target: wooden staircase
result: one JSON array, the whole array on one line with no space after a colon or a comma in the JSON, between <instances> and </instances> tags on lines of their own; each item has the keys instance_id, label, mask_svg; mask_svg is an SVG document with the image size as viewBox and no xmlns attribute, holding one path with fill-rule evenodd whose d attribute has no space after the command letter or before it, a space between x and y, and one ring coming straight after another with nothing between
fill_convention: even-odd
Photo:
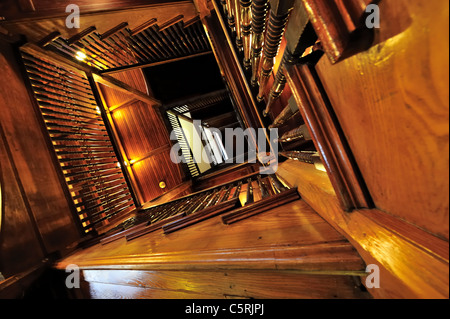
<instances>
[{"instance_id":1,"label":"wooden staircase","mask_svg":"<svg viewBox=\"0 0 450 319\"><path fill-rule=\"evenodd\" d=\"M143 210L103 235L97 244L79 250L72 255L58 262L55 267L62 270L69 264L75 264L81 269L83 281L77 293L79 298L155 298L159 299L266 298L276 299L319 298L370 298L370 294L362 289L360 278L366 275L364 262L349 242L299 198L296 188L291 188L280 182L276 176L262 176L257 173L168 203ZM278 194L273 190L278 183L284 188ZM263 199L264 185L269 192ZM190 209L176 209L184 205Z\"/></svg>"}]
</instances>

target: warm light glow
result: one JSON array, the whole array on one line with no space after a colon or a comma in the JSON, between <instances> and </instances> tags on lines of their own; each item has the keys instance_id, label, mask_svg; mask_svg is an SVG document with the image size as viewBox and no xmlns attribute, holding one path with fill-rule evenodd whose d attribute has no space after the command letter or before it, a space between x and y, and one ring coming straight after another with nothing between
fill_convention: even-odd
<instances>
[{"instance_id":1,"label":"warm light glow","mask_svg":"<svg viewBox=\"0 0 450 319\"><path fill-rule=\"evenodd\" d=\"M101 114L101 111L99 107L97 105L96 110L96 112L99 114Z\"/></svg>"},{"instance_id":2,"label":"warm light glow","mask_svg":"<svg viewBox=\"0 0 450 319\"><path fill-rule=\"evenodd\" d=\"M81 51L77 51L75 57L77 60L82 61L86 60L87 57L85 53Z\"/></svg>"},{"instance_id":3,"label":"warm light glow","mask_svg":"<svg viewBox=\"0 0 450 319\"><path fill-rule=\"evenodd\" d=\"M159 186L162 190L163 189L166 187L166 183L163 181L162 180L159 184Z\"/></svg>"}]
</instances>

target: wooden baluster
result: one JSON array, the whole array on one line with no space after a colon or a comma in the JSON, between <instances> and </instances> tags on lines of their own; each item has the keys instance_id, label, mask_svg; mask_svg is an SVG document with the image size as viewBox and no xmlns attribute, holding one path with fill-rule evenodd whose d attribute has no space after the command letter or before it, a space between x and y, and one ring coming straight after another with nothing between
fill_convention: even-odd
<instances>
[{"instance_id":1,"label":"wooden baluster","mask_svg":"<svg viewBox=\"0 0 450 319\"><path fill-rule=\"evenodd\" d=\"M226 191L226 186L223 186L217 193L215 197L213 199L211 203L206 207L213 206L214 206L219 203L222 196Z\"/></svg>"},{"instance_id":2,"label":"wooden baluster","mask_svg":"<svg viewBox=\"0 0 450 319\"><path fill-rule=\"evenodd\" d=\"M267 117L275 100L277 100L283 91L287 81L286 77L284 73L284 65L289 64L293 62L293 56L287 48L286 48L283 55L282 63L279 68L275 77L274 83L269 93L267 102L265 110L263 112L263 117Z\"/></svg>"},{"instance_id":3,"label":"wooden baluster","mask_svg":"<svg viewBox=\"0 0 450 319\"><path fill-rule=\"evenodd\" d=\"M188 36L184 28L183 27L183 21L180 21L173 26L175 32L188 49L190 53L194 53L198 51L195 44L192 39L192 38Z\"/></svg>"},{"instance_id":4,"label":"wooden baluster","mask_svg":"<svg viewBox=\"0 0 450 319\"><path fill-rule=\"evenodd\" d=\"M85 52L89 59L86 59L86 63L87 63L98 69L102 70L107 68L108 63L98 57L88 49L86 49L76 44L68 45L64 39L59 38L54 41L48 47L52 47L59 52L64 53L74 58L77 56L78 52Z\"/></svg>"},{"instance_id":5,"label":"wooden baluster","mask_svg":"<svg viewBox=\"0 0 450 319\"><path fill-rule=\"evenodd\" d=\"M187 46L183 43L181 38L177 35L175 30L174 25L182 21L183 17L183 15L179 15L167 21L160 26L159 27L159 32L165 35L175 46L180 54L181 55L187 55L190 53L189 50L188 46Z\"/></svg>"},{"instance_id":6,"label":"wooden baluster","mask_svg":"<svg viewBox=\"0 0 450 319\"><path fill-rule=\"evenodd\" d=\"M224 195L221 199L220 202L223 202L228 200L232 189L233 189L234 185L232 184L230 184L227 189Z\"/></svg>"},{"instance_id":7,"label":"wooden baluster","mask_svg":"<svg viewBox=\"0 0 450 319\"><path fill-rule=\"evenodd\" d=\"M265 40L262 63L261 64L261 73L259 77L259 92L257 98L259 102L263 102L265 88L266 86L274 65L274 60L278 53L281 41L289 16L294 0L270 0L271 7L269 20Z\"/></svg>"},{"instance_id":8,"label":"wooden baluster","mask_svg":"<svg viewBox=\"0 0 450 319\"><path fill-rule=\"evenodd\" d=\"M277 174L270 174L269 177L271 183L274 190L277 194L287 190L289 189L287 188L281 183L276 175Z\"/></svg>"},{"instance_id":9,"label":"wooden baluster","mask_svg":"<svg viewBox=\"0 0 450 319\"><path fill-rule=\"evenodd\" d=\"M109 66L112 67L117 67L121 66L121 63L117 61L118 57L110 53L110 51L102 45L100 41L96 40L98 39L98 35L94 32L80 40L80 43L86 48L88 47L98 55L102 56L103 58L109 62Z\"/></svg>"},{"instance_id":10,"label":"wooden baluster","mask_svg":"<svg viewBox=\"0 0 450 319\"><path fill-rule=\"evenodd\" d=\"M301 2L302 1L296 1L291 12L288 25L285 32L285 37L287 44L283 56L282 61L279 67L272 87L269 94L266 108L263 115L267 116L271 109L274 103L279 97L283 91L286 83L285 68L288 65L295 63L308 47L312 46L317 39L317 37L312 26L309 22L309 17Z\"/></svg>"},{"instance_id":11,"label":"wooden baluster","mask_svg":"<svg viewBox=\"0 0 450 319\"><path fill-rule=\"evenodd\" d=\"M257 180L258 178L258 183L262 196L263 199L267 197L270 197L270 193L268 189L266 184L262 181L261 175L258 175Z\"/></svg>"},{"instance_id":12,"label":"wooden baluster","mask_svg":"<svg viewBox=\"0 0 450 319\"><path fill-rule=\"evenodd\" d=\"M204 50L208 50L211 48L210 45L209 41L207 37L204 29L199 19L197 22L193 24L193 28L196 33L197 34L199 39L201 40Z\"/></svg>"},{"instance_id":13,"label":"wooden baluster","mask_svg":"<svg viewBox=\"0 0 450 319\"><path fill-rule=\"evenodd\" d=\"M123 29L125 30L120 30L116 35L117 38L123 46L127 48L127 51L131 53L139 62L147 62L149 59L148 55L143 52L142 48L139 47L133 40L130 36L130 30L127 28Z\"/></svg>"},{"instance_id":14,"label":"wooden baluster","mask_svg":"<svg viewBox=\"0 0 450 319\"><path fill-rule=\"evenodd\" d=\"M209 196L207 202L206 200L206 204L201 207L201 209L205 209L211 206L212 206L216 205L214 203L218 200L216 199L220 196L221 192L222 189L215 189L211 195Z\"/></svg>"},{"instance_id":15,"label":"wooden baluster","mask_svg":"<svg viewBox=\"0 0 450 319\"><path fill-rule=\"evenodd\" d=\"M192 24L198 21L194 18L195 19L192 19L183 23L183 32L187 34L187 35L191 40L194 44L196 51L199 52L204 50L201 43L200 44L200 40L197 36L193 31L192 28Z\"/></svg>"},{"instance_id":16,"label":"wooden baluster","mask_svg":"<svg viewBox=\"0 0 450 319\"><path fill-rule=\"evenodd\" d=\"M300 127L296 128L285 133L284 133L282 137L278 139L278 142L284 143L285 142L290 142L302 139L305 140L312 140L312 138L306 125L301 125Z\"/></svg>"},{"instance_id":17,"label":"wooden baluster","mask_svg":"<svg viewBox=\"0 0 450 319\"><path fill-rule=\"evenodd\" d=\"M267 0L253 0L252 3L252 61L252 70L251 85L256 87L258 83L258 73L260 64L264 38L264 34L269 1Z\"/></svg>"},{"instance_id":18,"label":"wooden baluster","mask_svg":"<svg viewBox=\"0 0 450 319\"><path fill-rule=\"evenodd\" d=\"M241 10L241 19L242 31L243 45L244 57L243 64L245 69L248 70L251 68L251 48L252 44L251 41L252 19L252 15L251 8L252 0L240 0Z\"/></svg>"},{"instance_id":19,"label":"wooden baluster","mask_svg":"<svg viewBox=\"0 0 450 319\"><path fill-rule=\"evenodd\" d=\"M246 200L245 205L247 205L254 202L254 196L253 191L252 180L250 177L247 181L247 189Z\"/></svg>"},{"instance_id":20,"label":"wooden baluster","mask_svg":"<svg viewBox=\"0 0 450 319\"><path fill-rule=\"evenodd\" d=\"M151 55L155 62L156 61L161 60L167 57L164 53L162 53L154 47L153 43L146 37L143 34L143 32L139 33L138 33L133 36L136 42L139 42L142 46L146 47L147 51L150 52Z\"/></svg>"},{"instance_id":21,"label":"wooden baluster","mask_svg":"<svg viewBox=\"0 0 450 319\"><path fill-rule=\"evenodd\" d=\"M235 1L240 1L238 0L226 0L227 12L227 17L228 25L232 32L236 32L236 27L235 10Z\"/></svg>"},{"instance_id":22,"label":"wooden baluster","mask_svg":"<svg viewBox=\"0 0 450 319\"><path fill-rule=\"evenodd\" d=\"M227 9L228 11L227 6L227 1L225 0L220 0L220 3L222 6L224 13L227 14Z\"/></svg>"},{"instance_id":23,"label":"wooden baluster","mask_svg":"<svg viewBox=\"0 0 450 319\"><path fill-rule=\"evenodd\" d=\"M188 214L193 214L198 211L202 210L203 208L208 202L210 198L210 197L214 195L214 192L209 192L205 194L204 194L196 204L192 210L185 212Z\"/></svg>"},{"instance_id":24,"label":"wooden baluster","mask_svg":"<svg viewBox=\"0 0 450 319\"><path fill-rule=\"evenodd\" d=\"M235 6L235 18L236 38L236 44L239 51L243 51L242 29L242 24L241 7L240 0L234 0Z\"/></svg>"},{"instance_id":25,"label":"wooden baluster","mask_svg":"<svg viewBox=\"0 0 450 319\"><path fill-rule=\"evenodd\" d=\"M133 49L139 53L144 58L143 62L148 62L157 61L157 59L154 55L145 44L142 43L138 38L131 35L131 31L128 27L126 30L128 34L126 40L127 38L128 43L130 43Z\"/></svg>"},{"instance_id":26,"label":"wooden baluster","mask_svg":"<svg viewBox=\"0 0 450 319\"><path fill-rule=\"evenodd\" d=\"M154 45L158 50L165 58L169 58L173 56L174 55L170 49L163 43L161 39L153 29L152 26L148 28L142 31L142 32L149 41L154 44Z\"/></svg>"},{"instance_id":27,"label":"wooden baluster","mask_svg":"<svg viewBox=\"0 0 450 319\"><path fill-rule=\"evenodd\" d=\"M294 97L292 96L289 100L287 105L280 113L269 127L270 128L278 128L285 124L288 121L295 116L300 113Z\"/></svg>"},{"instance_id":28,"label":"wooden baluster","mask_svg":"<svg viewBox=\"0 0 450 319\"><path fill-rule=\"evenodd\" d=\"M238 198L240 194L240 193L243 183L241 180L236 187L236 189L234 193L232 198Z\"/></svg>"},{"instance_id":29,"label":"wooden baluster","mask_svg":"<svg viewBox=\"0 0 450 319\"><path fill-rule=\"evenodd\" d=\"M133 64L138 62L135 56L130 52L129 47L123 45L118 37L117 33L122 30L128 27L128 23L124 22L100 35L100 39L113 48L115 53L123 57L122 59L126 60L128 64Z\"/></svg>"}]
</instances>

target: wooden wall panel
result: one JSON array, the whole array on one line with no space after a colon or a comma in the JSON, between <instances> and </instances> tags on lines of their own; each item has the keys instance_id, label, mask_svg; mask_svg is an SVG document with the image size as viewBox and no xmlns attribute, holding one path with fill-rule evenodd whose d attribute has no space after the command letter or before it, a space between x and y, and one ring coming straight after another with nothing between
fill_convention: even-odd
<instances>
[{"instance_id":1,"label":"wooden wall panel","mask_svg":"<svg viewBox=\"0 0 450 319\"><path fill-rule=\"evenodd\" d=\"M425 7L421 1L402 1L380 1L382 19L381 28L377 31L374 45L370 50L358 54L334 65L326 58L322 58L316 67L376 206L448 240L449 232L448 214L449 210L449 156L449 125L448 23L449 3L444 1L429 1Z\"/></svg>"},{"instance_id":2,"label":"wooden wall panel","mask_svg":"<svg viewBox=\"0 0 450 319\"><path fill-rule=\"evenodd\" d=\"M431 298L449 299L449 243L400 219L378 209L363 209L348 213L342 210L335 192L327 173L315 169L313 165L290 160L279 165L278 174L290 184L296 186L304 201L308 203L312 208L341 233L346 236L358 251L366 264L373 264L378 266L380 270L380 288L369 290L375 298L407 298Z\"/></svg>"},{"instance_id":3,"label":"wooden wall panel","mask_svg":"<svg viewBox=\"0 0 450 319\"><path fill-rule=\"evenodd\" d=\"M0 271L5 278L9 277L26 270L36 264L44 258L44 252L40 242L39 234L36 230L36 226L27 202L23 196L20 181L15 173L15 169L10 157L11 154L6 143L4 133L0 124L0 178L1 204L0 211L2 223L0 225Z\"/></svg>"},{"instance_id":4,"label":"wooden wall panel","mask_svg":"<svg viewBox=\"0 0 450 319\"><path fill-rule=\"evenodd\" d=\"M151 106L142 102L138 101L125 107L113 112L114 123L118 129L121 139L127 154L128 159L132 160L144 156L153 150L165 145L169 145L169 140L167 131L160 118L156 110Z\"/></svg>"},{"instance_id":5,"label":"wooden wall panel","mask_svg":"<svg viewBox=\"0 0 450 319\"><path fill-rule=\"evenodd\" d=\"M172 162L169 155L171 144L169 134L157 109L153 106L137 100L133 100L132 96L103 85L100 86L105 103L110 108L113 121L121 144L124 150L126 159L131 163L131 169L134 176L136 185L145 203L173 189L182 183L184 176L180 167ZM116 73L110 75L121 81L142 92L147 93L147 87L144 75L140 69L135 69L124 72ZM161 180L166 183L166 189L161 189L158 184Z\"/></svg>"},{"instance_id":6,"label":"wooden wall panel","mask_svg":"<svg viewBox=\"0 0 450 319\"><path fill-rule=\"evenodd\" d=\"M132 166L133 171L140 186L144 196L148 201L180 185L183 181L179 166L171 161L170 156L170 149L166 149L166 150L143 160L137 163ZM162 181L164 181L166 185L166 189L161 189L158 184Z\"/></svg>"},{"instance_id":7,"label":"wooden wall panel","mask_svg":"<svg viewBox=\"0 0 450 319\"><path fill-rule=\"evenodd\" d=\"M11 158L17 170L17 177L23 187L23 191L36 222L36 226L42 239L46 252L52 252L57 251L78 240L79 234L72 215L71 207L63 189L60 177L57 173L56 166L44 134L41 124L38 120L36 110L25 85L25 79L22 75L17 58L9 45L1 41L0 46L0 68L2 76L0 80L0 121L5 135L5 139L11 151ZM20 214L26 214L23 210Z\"/></svg>"}]
</instances>

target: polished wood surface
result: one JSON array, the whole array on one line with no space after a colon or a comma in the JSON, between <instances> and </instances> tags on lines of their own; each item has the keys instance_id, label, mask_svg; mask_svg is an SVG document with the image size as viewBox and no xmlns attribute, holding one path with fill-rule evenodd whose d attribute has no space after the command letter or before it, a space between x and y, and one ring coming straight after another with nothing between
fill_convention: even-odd
<instances>
[{"instance_id":1,"label":"polished wood surface","mask_svg":"<svg viewBox=\"0 0 450 319\"><path fill-rule=\"evenodd\" d=\"M65 16L65 11L67 6L74 3L69 1L60 1L56 2L47 0L33 0L11 1L3 1L0 7L2 12L2 16L6 21L13 20L48 17L49 16ZM137 6L159 5L169 3L178 3L183 2L178 0L142 0L138 1L132 0L123 0L112 2L108 0L100 0L93 3L90 1L77 1L76 4L80 9L81 12L91 13L99 11L124 9Z\"/></svg>"},{"instance_id":2,"label":"polished wood surface","mask_svg":"<svg viewBox=\"0 0 450 319\"><path fill-rule=\"evenodd\" d=\"M157 17L159 22L164 22L178 15L182 14L186 21L193 18L197 15L195 7L191 1L177 1L175 2L151 5L136 8L132 8L121 10L108 10L100 12L85 12L81 11L80 18L80 28L84 29L94 25L101 35L124 22L128 22L128 27L133 30L149 20L149 19ZM69 38L80 32L80 29L74 28L70 29L66 27L65 22L68 14L63 9L58 16L51 15L44 18L30 18L22 20L12 20L0 21L1 26L13 34L24 34L29 42L35 43L56 30L60 32L62 37Z\"/></svg>"},{"instance_id":3,"label":"polished wood surface","mask_svg":"<svg viewBox=\"0 0 450 319\"><path fill-rule=\"evenodd\" d=\"M365 28L365 11L367 6L372 3L379 1L367 0L334 0L327 2L311 0L302 0L304 7L308 13L311 22L330 61L334 63L347 56L351 53L352 46L355 46L355 33L359 28L367 32L361 37L368 38L371 30Z\"/></svg>"},{"instance_id":4,"label":"polished wood surface","mask_svg":"<svg viewBox=\"0 0 450 319\"><path fill-rule=\"evenodd\" d=\"M89 287L94 287L92 293L87 297L128 298L223 298L228 294L241 298L364 298L369 297L357 289L350 275L361 276L364 268L359 257L347 242L303 201L297 201L272 209L264 213L231 225L223 225L218 216L167 235L161 229L131 241L119 240L105 245L100 249L94 246L78 252L58 263L57 267L63 269L68 263L75 263L83 269L83 275ZM184 281L179 281L180 275L186 276ZM141 289L132 288L141 283ZM111 269L106 271L96 269ZM106 289L106 283L111 289Z\"/></svg>"},{"instance_id":5,"label":"polished wood surface","mask_svg":"<svg viewBox=\"0 0 450 319\"><path fill-rule=\"evenodd\" d=\"M304 201L311 205L313 209L351 242L360 254L366 264L374 264L380 267L381 288L368 290L376 298L397 298L401 299L416 298L449 298L449 270L448 242L430 234L390 214L377 209L369 210L364 209L348 213L342 210L332 185L326 173L316 170L312 165L290 160L280 165L278 173L292 185L298 186L298 190Z\"/></svg>"},{"instance_id":6,"label":"polished wood surface","mask_svg":"<svg viewBox=\"0 0 450 319\"><path fill-rule=\"evenodd\" d=\"M26 200L28 208L20 211L22 215L31 210L33 218L39 233L42 238L42 244L46 251L55 251L77 240L79 235L73 219L71 207L61 184L61 179L57 172L54 159L38 118L30 95L26 85L26 79L20 68L12 49L8 44L2 43L0 52L1 66L4 75L0 80L0 93L1 123L4 134L4 140L10 149L10 159L15 167L17 181L22 185L21 193L14 192L12 203L22 197ZM3 205L8 206L8 200L3 199ZM6 226L7 221L3 219L2 224ZM5 166L9 162L5 157ZM2 152L2 156L6 156L7 153ZM12 191L3 188L3 191Z\"/></svg>"},{"instance_id":7,"label":"polished wood surface","mask_svg":"<svg viewBox=\"0 0 450 319\"><path fill-rule=\"evenodd\" d=\"M3 75L0 79L0 163L1 212L2 216L0 234L0 271L6 280L0 284L0 297L5 298L16 298L22 296L25 289L33 283L44 266L42 261L53 253L59 253L64 256L67 252L72 250L81 236L76 226L69 202L61 183L61 178L57 173L56 166L43 132L41 124L38 120L31 97L27 91L26 80L10 44L0 39L0 69Z\"/></svg>"},{"instance_id":8,"label":"polished wood surface","mask_svg":"<svg viewBox=\"0 0 450 319\"><path fill-rule=\"evenodd\" d=\"M291 272L271 271L175 271L127 271L115 270L108 273L94 270L87 270L82 272L86 280L86 298L111 299L166 299L254 299L330 299L367 298L367 294L362 293L353 287L354 283L353 279L349 276L315 275Z\"/></svg>"},{"instance_id":9,"label":"polished wood surface","mask_svg":"<svg viewBox=\"0 0 450 319\"><path fill-rule=\"evenodd\" d=\"M154 105L137 100L132 95L101 84L101 91L106 106L110 113L110 117L117 132L118 138L123 150L125 158L133 176L136 189L140 194L141 205L175 188L183 182L184 175L180 167L172 162L170 158L171 143L168 132L163 122L161 115ZM150 93L142 70L134 69L125 72L115 73L110 76L121 81L138 91L146 94ZM166 188L162 189L158 186L161 181L165 182Z\"/></svg>"},{"instance_id":10,"label":"polished wood surface","mask_svg":"<svg viewBox=\"0 0 450 319\"><path fill-rule=\"evenodd\" d=\"M326 95L323 91L320 81L316 77L309 64L287 65L287 77L291 87L295 100L306 123L315 144L316 148L321 150L322 159L340 200L343 209L350 211L356 208L372 208L372 201L363 180L360 175L357 164L355 163L345 137L342 133L338 122L335 121L335 116L328 102Z\"/></svg>"},{"instance_id":11,"label":"polished wood surface","mask_svg":"<svg viewBox=\"0 0 450 319\"><path fill-rule=\"evenodd\" d=\"M384 23L378 31L372 48L332 66L327 59L321 59L316 68L374 202L377 207L443 238L448 240L449 185L448 128L449 119L448 60L448 1L431 1L423 8L420 1L383 2L379 3L381 12L385 12Z\"/></svg>"}]
</instances>

